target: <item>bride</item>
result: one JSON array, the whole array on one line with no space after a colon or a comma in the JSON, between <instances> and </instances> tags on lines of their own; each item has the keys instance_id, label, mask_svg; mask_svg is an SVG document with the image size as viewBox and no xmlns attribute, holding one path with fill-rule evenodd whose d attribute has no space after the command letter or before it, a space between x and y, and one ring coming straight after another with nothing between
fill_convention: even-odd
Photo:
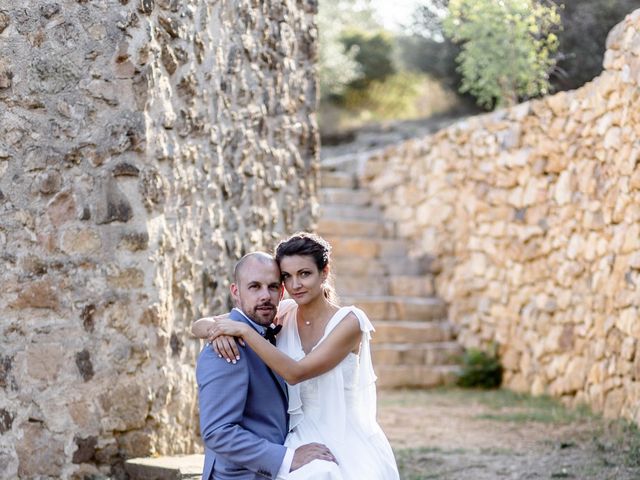
<instances>
[{"instance_id":1,"label":"bride","mask_svg":"<svg viewBox=\"0 0 640 480\"><path fill-rule=\"evenodd\" d=\"M330 273L329 261L331 246L316 234L298 233L277 245L275 258L279 265L284 286L291 299L283 300L278 307L278 317L283 327L277 339L277 349L246 324L221 317L201 319L194 323L192 330L195 335L213 340L221 336L238 336L251 347L269 367L285 379L288 385L290 425L285 445L294 449L306 443L315 442L325 444L336 457L337 464L316 460L289 475L292 480L316 476L315 470L324 472L326 480L394 480L399 478L395 460L389 443L376 421L376 404L375 377L371 361L369 341L373 326L363 311L353 306L339 307L335 302L328 280ZM226 352L220 343L219 353L234 361Z\"/></svg>"}]
</instances>

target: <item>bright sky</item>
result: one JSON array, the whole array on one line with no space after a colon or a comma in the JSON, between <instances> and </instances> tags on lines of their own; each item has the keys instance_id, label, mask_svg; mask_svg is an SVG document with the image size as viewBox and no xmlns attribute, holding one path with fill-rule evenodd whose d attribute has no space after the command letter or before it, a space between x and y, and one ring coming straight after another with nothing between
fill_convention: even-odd
<instances>
[{"instance_id":1,"label":"bright sky","mask_svg":"<svg viewBox=\"0 0 640 480\"><path fill-rule=\"evenodd\" d=\"M411 19L411 15L417 5L421 4L421 0L372 0L371 3L378 13L379 20L380 20L384 27L390 30L395 30L402 24L408 25Z\"/></svg>"}]
</instances>

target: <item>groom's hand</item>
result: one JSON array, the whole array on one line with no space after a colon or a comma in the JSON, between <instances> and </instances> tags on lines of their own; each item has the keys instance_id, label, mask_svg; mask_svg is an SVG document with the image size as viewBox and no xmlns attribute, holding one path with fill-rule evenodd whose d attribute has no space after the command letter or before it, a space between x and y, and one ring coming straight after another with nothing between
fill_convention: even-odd
<instances>
[{"instance_id":1,"label":"groom's hand","mask_svg":"<svg viewBox=\"0 0 640 480\"><path fill-rule=\"evenodd\" d=\"M335 458L329 449L329 448L322 444L316 443L311 443L300 446L295 450L290 471L293 471L316 459L330 461L337 463Z\"/></svg>"}]
</instances>

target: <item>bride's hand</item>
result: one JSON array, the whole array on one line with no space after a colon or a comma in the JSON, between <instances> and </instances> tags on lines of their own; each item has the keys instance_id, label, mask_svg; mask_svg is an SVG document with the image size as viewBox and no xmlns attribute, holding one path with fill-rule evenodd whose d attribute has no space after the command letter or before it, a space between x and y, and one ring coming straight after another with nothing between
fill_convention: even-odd
<instances>
[{"instance_id":1,"label":"bride's hand","mask_svg":"<svg viewBox=\"0 0 640 480\"><path fill-rule=\"evenodd\" d=\"M241 338L237 339L232 336L222 335L208 341L208 342L216 353L219 358L224 358L227 362L236 363L240 358L238 343L244 346L244 342Z\"/></svg>"},{"instance_id":2,"label":"bride's hand","mask_svg":"<svg viewBox=\"0 0 640 480\"><path fill-rule=\"evenodd\" d=\"M212 321L212 325L208 328L207 337L208 341L211 342L222 336L235 337L243 338L246 334L250 327L242 322L236 321L221 317L215 317Z\"/></svg>"}]
</instances>

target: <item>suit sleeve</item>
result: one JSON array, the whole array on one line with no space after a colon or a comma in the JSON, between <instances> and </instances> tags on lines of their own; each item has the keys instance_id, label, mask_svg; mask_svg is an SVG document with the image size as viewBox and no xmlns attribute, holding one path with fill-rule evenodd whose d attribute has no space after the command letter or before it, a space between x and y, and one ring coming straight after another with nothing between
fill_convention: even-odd
<instances>
[{"instance_id":1,"label":"suit sleeve","mask_svg":"<svg viewBox=\"0 0 640 480\"><path fill-rule=\"evenodd\" d=\"M230 461L255 473L275 478L283 461L287 449L283 445L272 443L243 428L241 424L248 391L249 377L249 367L244 354L235 366L219 358L210 347L206 346L199 359L196 371L199 392L200 428L204 444L218 455L223 456Z\"/></svg>"}]
</instances>

